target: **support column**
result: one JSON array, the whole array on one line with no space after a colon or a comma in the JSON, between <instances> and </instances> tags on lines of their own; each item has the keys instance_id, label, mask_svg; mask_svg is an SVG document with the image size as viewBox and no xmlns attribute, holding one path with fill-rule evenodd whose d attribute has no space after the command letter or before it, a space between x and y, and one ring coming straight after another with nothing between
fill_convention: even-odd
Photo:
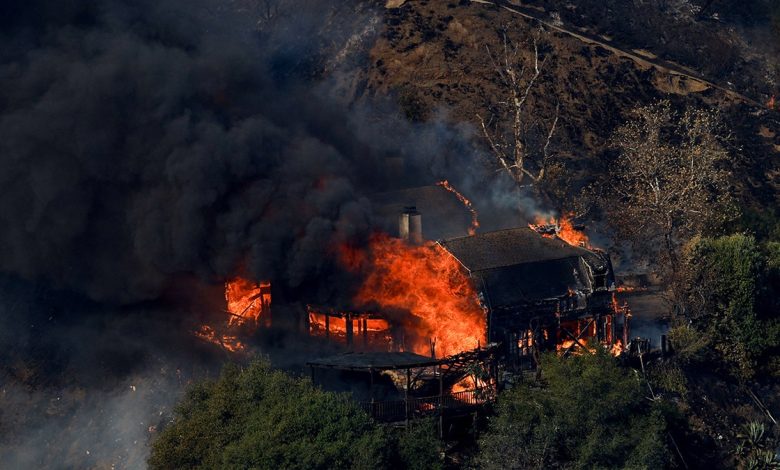
<instances>
[{"instance_id":1,"label":"support column","mask_svg":"<svg viewBox=\"0 0 780 470\"><path fill-rule=\"evenodd\" d=\"M405 424L408 429L409 423L409 391L411 379L410 368L406 368L406 385L404 393L405 417Z\"/></svg>"},{"instance_id":2,"label":"support column","mask_svg":"<svg viewBox=\"0 0 780 470\"><path fill-rule=\"evenodd\" d=\"M351 315L347 313L345 314L346 332L346 342L348 347L351 347L353 343L353 324Z\"/></svg>"},{"instance_id":3,"label":"support column","mask_svg":"<svg viewBox=\"0 0 780 470\"><path fill-rule=\"evenodd\" d=\"M441 369L441 365L438 366L439 374L439 423L438 428L439 434L439 438L443 440L443 418L444 408L443 385L443 375Z\"/></svg>"}]
</instances>

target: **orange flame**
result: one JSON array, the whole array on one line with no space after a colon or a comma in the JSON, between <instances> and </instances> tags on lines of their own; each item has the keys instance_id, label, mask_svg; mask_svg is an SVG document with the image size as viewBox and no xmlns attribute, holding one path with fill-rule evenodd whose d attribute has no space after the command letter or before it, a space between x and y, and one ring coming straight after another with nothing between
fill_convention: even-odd
<instances>
[{"instance_id":1,"label":"orange flame","mask_svg":"<svg viewBox=\"0 0 780 470\"><path fill-rule=\"evenodd\" d=\"M257 327L264 314L267 318L270 311L271 299L270 281L255 282L241 277L237 277L225 283L225 289L226 311L229 315L222 333L218 333L214 327L207 325L203 325L195 332L196 336L203 340L220 346L230 352L237 352L246 350L244 343L239 340L235 330L243 326Z\"/></svg>"},{"instance_id":2,"label":"orange flame","mask_svg":"<svg viewBox=\"0 0 780 470\"><path fill-rule=\"evenodd\" d=\"M224 334L220 335L211 327L207 325L203 325L199 330L195 332L195 335L203 340L220 346L230 352L234 352L243 351L245 348L244 344L233 335Z\"/></svg>"},{"instance_id":3,"label":"orange flame","mask_svg":"<svg viewBox=\"0 0 780 470\"><path fill-rule=\"evenodd\" d=\"M458 191L446 180L443 180L437 183L437 185L442 187L448 191L454 194L457 198L466 208L471 214L472 218L471 225L468 230L469 235L474 235L477 229L480 225L478 219L478 215L477 211L473 207L471 201L464 196Z\"/></svg>"},{"instance_id":4,"label":"orange flame","mask_svg":"<svg viewBox=\"0 0 780 470\"><path fill-rule=\"evenodd\" d=\"M367 256L358 257L365 260L363 268L367 274L353 301L361 308L374 307L384 311L403 310L410 312L412 316L404 327L411 333L405 340L406 347L419 354L431 355L431 345L435 344L435 355L440 357L474 349L485 342L486 334L485 313L479 303L476 291L456 260L437 244L429 242L422 246L412 246L383 234L377 234L370 239ZM358 259L350 255L351 260Z\"/></svg>"},{"instance_id":5,"label":"orange flame","mask_svg":"<svg viewBox=\"0 0 780 470\"><path fill-rule=\"evenodd\" d=\"M646 287L644 287L628 286L622 285L615 288L615 292L621 293L640 292L644 292L648 290Z\"/></svg>"},{"instance_id":6,"label":"orange flame","mask_svg":"<svg viewBox=\"0 0 780 470\"><path fill-rule=\"evenodd\" d=\"M538 231L545 226L549 226L554 227L556 236L562 240L574 246L589 247L589 239L587 235L580 230L576 229L572 223L573 213L568 213L559 218L539 216L536 217L535 223L528 225L532 229ZM542 233L542 236L548 237L552 237L552 234Z\"/></svg>"},{"instance_id":7,"label":"orange flame","mask_svg":"<svg viewBox=\"0 0 780 470\"><path fill-rule=\"evenodd\" d=\"M238 325L242 324L248 320L259 321L262 314L268 311L271 303L270 282L264 281L257 283L253 281L239 277L237 277L225 283L225 295L227 310L231 315L228 321L229 325Z\"/></svg>"}]
</instances>

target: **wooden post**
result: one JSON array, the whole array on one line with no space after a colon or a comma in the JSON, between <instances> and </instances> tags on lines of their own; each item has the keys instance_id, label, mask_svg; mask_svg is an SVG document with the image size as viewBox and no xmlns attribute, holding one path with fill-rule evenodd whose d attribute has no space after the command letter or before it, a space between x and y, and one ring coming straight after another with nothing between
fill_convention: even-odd
<instances>
[{"instance_id":1,"label":"wooden post","mask_svg":"<svg viewBox=\"0 0 780 470\"><path fill-rule=\"evenodd\" d=\"M443 375L441 369L441 365L437 366L439 373L439 424L438 428L439 434L439 438L443 440L443 414L444 410L443 391Z\"/></svg>"},{"instance_id":2,"label":"wooden post","mask_svg":"<svg viewBox=\"0 0 780 470\"><path fill-rule=\"evenodd\" d=\"M367 319L364 317L362 320L363 341L364 347L366 347L367 349L368 343L367 323Z\"/></svg>"},{"instance_id":3,"label":"wooden post","mask_svg":"<svg viewBox=\"0 0 780 470\"><path fill-rule=\"evenodd\" d=\"M406 384L404 396L405 412L405 424L408 430L409 422L409 391L411 380L411 375L410 370L408 367L406 370Z\"/></svg>"},{"instance_id":4,"label":"wooden post","mask_svg":"<svg viewBox=\"0 0 780 470\"><path fill-rule=\"evenodd\" d=\"M346 342L348 347L351 347L353 342L353 324L351 315L349 313L345 314L346 332Z\"/></svg>"},{"instance_id":5,"label":"wooden post","mask_svg":"<svg viewBox=\"0 0 780 470\"><path fill-rule=\"evenodd\" d=\"M330 320L330 315L327 311L325 314L325 321L326 339L329 339L330 335L329 325L330 323L329 318Z\"/></svg>"},{"instance_id":6,"label":"wooden post","mask_svg":"<svg viewBox=\"0 0 780 470\"><path fill-rule=\"evenodd\" d=\"M369 390L370 404L370 413L369 413L372 418L376 418L375 415L375 408L374 401L375 403L374 394L374 373L372 368L369 368L370 380Z\"/></svg>"},{"instance_id":7,"label":"wooden post","mask_svg":"<svg viewBox=\"0 0 780 470\"><path fill-rule=\"evenodd\" d=\"M623 314L624 321L623 322L623 343L624 347L627 347L629 340L629 335L630 327L629 323L630 319L629 315L624 311Z\"/></svg>"}]
</instances>

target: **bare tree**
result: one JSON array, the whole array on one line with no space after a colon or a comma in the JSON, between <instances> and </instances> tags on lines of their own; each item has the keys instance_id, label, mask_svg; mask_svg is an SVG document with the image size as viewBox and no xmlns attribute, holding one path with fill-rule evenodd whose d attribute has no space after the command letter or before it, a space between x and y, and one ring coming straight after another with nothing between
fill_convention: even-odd
<instances>
[{"instance_id":1,"label":"bare tree","mask_svg":"<svg viewBox=\"0 0 780 470\"><path fill-rule=\"evenodd\" d=\"M538 183L544 179L548 165L551 159L550 144L557 130L559 115L558 104L550 123L545 126L545 137L536 145L532 145L532 140L529 136L529 129L539 130L541 118L531 115L527 108L528 100L541 75L547 58L540 58L539 43L539 34L531 39L532 53L530 60L525 60L523 44L510 40L505 29L502 35L503 41L501 54L497 57L489 46L485 46L494 68L498 79L506 93L497 104L498 112L492 113L487 120L477 113L481 128L493 154L502 167L520 186L528 181L530 185Z\"/></svg>"},{"instance_id":2,"label":"bare tree","mask_svg":"<svg viewBox=\"0 0 780 470\"><path fill-rule=\"evenodd\" d=\"M281 6L281 0L252 0L257 17L257 27L258 31L264 31L268 26L278 19L281 14L282 7Z\"/></svg>"},{"instance_id":3,"label":"bare tree","mask_svg":"<svg viewBox=\"0 0 780 470\"><path fill-rule=\"evenodd\" d=\"M687 110L680 114L674 111L667 100L633 110L633 119L619 128L613 136L613 143L620 153L612 169L611 183L608 187L609 195L603 201L612 222L626 238L654 253L662 255L662 262L671 274L675 274L679 249L684 242L710 228L716 227L734 217L735 213L730 194L730 174L726 167L730 156L726 148L727 136L723 135L718 114L712 111Z\"/></svg>"}]
</instances>

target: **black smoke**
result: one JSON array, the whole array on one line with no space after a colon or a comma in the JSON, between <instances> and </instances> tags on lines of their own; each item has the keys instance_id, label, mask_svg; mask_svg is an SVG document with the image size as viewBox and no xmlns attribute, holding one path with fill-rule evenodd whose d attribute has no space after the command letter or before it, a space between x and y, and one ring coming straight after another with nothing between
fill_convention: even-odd
<instances>
[{"instance_id":1,"label":"black smoke","mask_svg":"<svg viewBox=\"0 0 780 470\"><path fill-rule=\"evenodd\" d=\"M0 42L0 185L4 189L0 204L0 270L86 293L93 299L130 302L158 297L172 276L186 272L211 280L223 278L243 267L256 276L298 286L324 269L321 255L331 244L366 230L370 212L360 193L371 180L373 151L352 137L341 110L308 92L312 63L316 61L316 37L290 39L295 28L279 28L281 38L263 38L226 5L204 2L103 0L76 2L11 2L6 8ZM311 2L306 17L318 9Z\"/></svg>"},{"instance_id":2,"label":"black smoke","mask_svg":"<svg viewBox=\"0 0 780 470\"><path fill-rule=\"evenodd\" d=\"M0 5L0 283L0 456L4 468L142 467L154 429L168 417L171 407L189 380L211 374L227 358L192 335L195 320L211 305L170 304L170 296L185 298L195 286L217 285L240 270L293 292L332 272L326 253L343 240L359 238L370 230L371 210L364 193L374 185L380 151L349 130L349 111L319 90L328 49L350 35L348 24L320 32L316 18L328 18L329 2L297 2L297 15L284 14L259 30L248 2L83 0L56 2L11 0ZM344 16L349 21L361 21L361 13Z\"/></svg>"},{"instance_id":3,"label":"black smoke","mask_svg":"<svg viewBox=\"0 0 780 470\"><path fill-rule=\"evenodd\" d=\"M407 122L389 101L365 96L345 97L343 84L358 84L372 38L381 29L381 3L281 0L275 14L263 17L252 0L78 0L59 2L9 0L0 5L0 358L0 461L10 468L142 467L155 427L168 418L171 407L188 381L214 373L225 357L192 335L199 318L225 306L204 304L201 299L220 299L220 283L238 273L273 281L274 291L325 302L345 287L332 253L343 242L364 239L377 225L368 196L384 189L430 184L446 178L472 198L505 208L516 204L504 189L508 186L476 157L469 127L448 125L445 118L428 124ZM390 181L383 165L387 157L403 157L406 170ZM504 223L514 220L498 211L482 213ZM203 297L192 292L195 288L213 292Z\"/></svg>"}]
</instances>

